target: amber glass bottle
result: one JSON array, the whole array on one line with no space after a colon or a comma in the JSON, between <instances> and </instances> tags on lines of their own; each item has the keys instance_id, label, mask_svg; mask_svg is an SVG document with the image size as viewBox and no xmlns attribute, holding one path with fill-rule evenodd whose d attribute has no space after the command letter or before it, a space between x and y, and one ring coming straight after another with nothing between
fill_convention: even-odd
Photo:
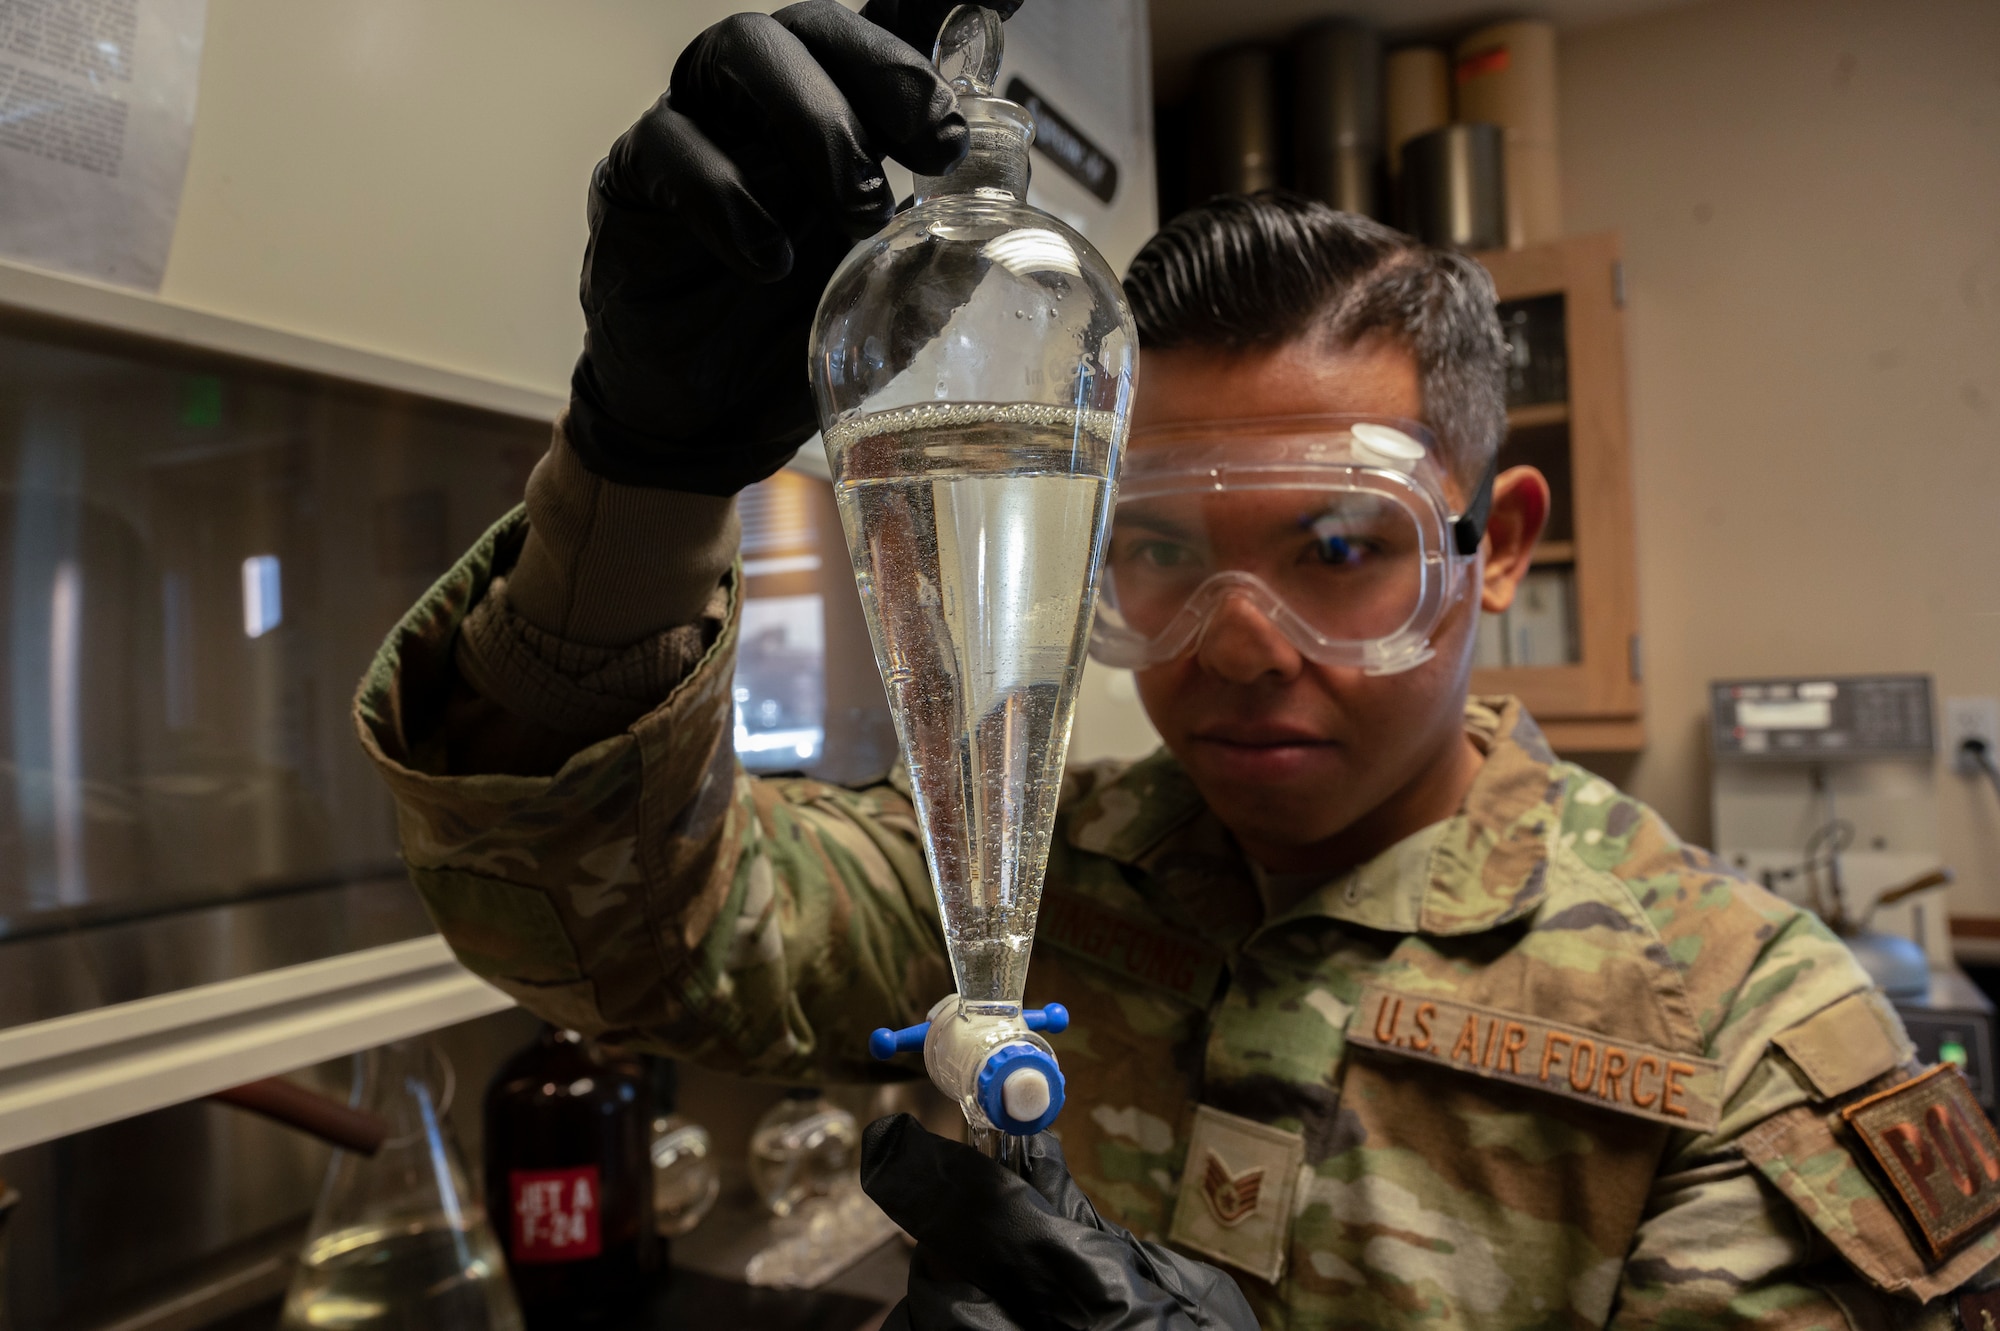
<instances>
[{"instance_id":1,"label":"amber glass bottle","mask_svg":"<svg viewBox=\"0 0 2000 1331\"><path fill-rule=\"evenodd\" d=\"M503 1241L508 1268L529 1329L586 1326L627 1308L641 1299L664 1254L654 1224L650 1153L651 1098L642 1067L631 1060L605 1055L575 1032L546 1027L536 1041L505 1062L489 1085L484 1104L486 1186L489 1211Z\"/></svg>"}]
</instances>

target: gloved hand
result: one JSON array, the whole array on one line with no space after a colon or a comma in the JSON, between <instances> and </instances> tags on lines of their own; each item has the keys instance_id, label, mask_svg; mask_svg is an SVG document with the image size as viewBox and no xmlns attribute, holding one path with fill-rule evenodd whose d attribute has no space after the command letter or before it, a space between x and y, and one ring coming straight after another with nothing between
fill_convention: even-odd
<instances>
[{"instance_id":1,"label":"gloved hand","mask_svg":"<svg viewBox=\"0 0 2000 1331\"><path fill-rule=\"evenodd\" d=\"M1143 1241L1100 1217L1071 1179L1058 1144L1045 1132L1026 1141L1026 1180L965 1145L929 1133L910 1115L897 1115L871 1123L862 1140L862 1187L916 1242L907 1296L886 1319L882 1331L945 1331L949 1328L1010 1331L1258 1331L1255 1317L1234 1281L1225 1272Z\"/></svg>"},{"instance_id":2,"label":"gloved hand","mask_svg":"<svg viewBox=\"0 0 2000 1331\"><path fill-rule=\"evenodd\" d=\"M805 0L770 15L741 13L706 30L681 53L666 94L616 142L593 174L581 295L586 321L585 349L573 373L568 438L586 467L611 481L726 496L777 471L817 426L805 366L809 324L826 281L853 242L886 224L895 206L880 163L883 152L922 174L942 174L965 155L968 133L952 92L928 63L936 33L954 0L874 0L858 15L829 0ZM988 7L1010 15L1022 0L993 0Z\"/></svg>"}]
</instances>

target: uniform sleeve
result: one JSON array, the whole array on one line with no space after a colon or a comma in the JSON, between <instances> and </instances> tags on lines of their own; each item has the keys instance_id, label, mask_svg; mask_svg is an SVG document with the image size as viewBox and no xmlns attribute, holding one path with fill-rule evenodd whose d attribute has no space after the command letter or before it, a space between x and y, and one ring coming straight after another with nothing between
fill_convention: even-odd
<instances>
[{"instance_id":1,"label":"uniform sleeve","mask_svg":"<svg viewBox=\"0 0 2000 1331\"><path fill-rule=\"evenodd\" d=\"M685 680L714 643L724 618L719 588L734 561L740 534L735 499L611 483L584 468L566 437L566 418L555 425L549 450L531 472L522 508L527 520L518 540L496 550L492 576L457 626L453 655L458 679L443 710L447 768L454 773L496 772L547 776L588 744L624 732Z\"/></svg>"},{"instance_id":2,"label":"uniform sleeve","mask_svg":"<svg viewBox=\"0 0 2000 1331\"><path fill-rule=\"evenodd\" d=\"M1911 1077L1913 1052L1898 1020L1841 943L1814 918L1769 900L1758 928L1768 940L1742 984L1722 997L1702 1025L1712 1033L1710 1055L1724 1064L1724 1111L1713 1133L1676 1135L1656 1180L1624 1271L1610 1327L1751 1327L1773 1331L1882 1331L1957 1327L1951 1292L1975 1281L2000 1252L2000 1240L1988 1232L1940 1264L1919 1255L1893 1207L1852 1153L1853 1139L1839 1130L1841 1105Z\"/></svg>"},{"instance_id":3,"label":"uniform sleeve","mask_svg":"<svg viewBox=\"0 0 2000 1331\"><path fill-rule=\"evenodd\" d=\"M361 740L393 793L405 861L430 914L461 962L541 1016L566 1026L684 1056L721 1069L775 1078L869 1080L885 1073L865 1052L870 1028L916 1022L951 985L911 804L903 791L886 782L858 792L807 780L753 780L737 765L729 736L737 612L734 578L725 581L715 638L663 701L620 732L579 749L544 775L454 774L446 715L463 691L453 646L469 613L521 551L527 523L520 509L499 524L411 610L383 644L355 700Z\"/></svg>"}]
</instances>

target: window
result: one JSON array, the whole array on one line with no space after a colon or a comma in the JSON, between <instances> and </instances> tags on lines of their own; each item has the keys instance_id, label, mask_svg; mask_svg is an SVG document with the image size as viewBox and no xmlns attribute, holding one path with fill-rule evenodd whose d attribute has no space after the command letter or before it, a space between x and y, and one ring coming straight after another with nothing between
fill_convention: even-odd
<instances>
[{"instance_id":1,"label":"window","mask_svg":"<svg viewBox=\"0 0 2000 1331\"><path fill-rule=\"evenodd\" d=\"M356 741L348 711L354 688L384 635L439 574L520 496L527 472L546 448L548 425L11 313L0 319L0 841L0 1027L429 934L430 929L399 864L391 801Z\"/></svg>"},{"instance_id":2,"label":"window","mask_svg":"<svg viewBox=\"0 0 2000 1331\"><path fill-rule=\"evenodd\" d=\"M844 783L879 779L896 759L895 736L851 575L851 567L828 483L788 470L744 491L738 502L742 526L743 607L734 687L736 751L745 769L758 773L801 772Z\"/></svg>"}]
</instances>

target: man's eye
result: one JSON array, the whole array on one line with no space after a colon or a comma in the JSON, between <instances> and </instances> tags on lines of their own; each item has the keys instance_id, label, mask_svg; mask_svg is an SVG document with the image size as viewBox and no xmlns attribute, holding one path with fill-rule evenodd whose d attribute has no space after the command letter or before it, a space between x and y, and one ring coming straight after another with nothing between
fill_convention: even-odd
<instances>
[{"instance_id":1,"label":"man's eye","mask_svg":"<svg viewBox=\"0 0 2000 1331\"><path fill-rule=\"evenodd\" d=\"M1365 539L1351 534L1327 531L1314 531L1308 556L1323 565L1334 567L1357 567L1374 553Z\"/></svg>"},{"instance_id":2,"label":"man's eye","mask_svg":"<svg viewBox=\"0 0 2000 1331\"><path fill-rule=\"evenodd\" d=\"M1186 567L1195 561L1194 552L1184 545L1175 542L1155 539L1135 541L1126 550L1126 560L1164 568Z\"/></svg>"},{"instance_id":3,"label":"man's eye","mask_svg":"<svg viewBox=\"0 0 2000 1331\"><path fill-rule=\"evenodd\" d=\"M1356 569L1390 556L1394 545L1394 533L1384 530L1380 524L1356 521L1349 515L1329 513L1301 521L1300 525L1309 540L1300 560L1329 568Z\"/></svg>"}]
</instances>

